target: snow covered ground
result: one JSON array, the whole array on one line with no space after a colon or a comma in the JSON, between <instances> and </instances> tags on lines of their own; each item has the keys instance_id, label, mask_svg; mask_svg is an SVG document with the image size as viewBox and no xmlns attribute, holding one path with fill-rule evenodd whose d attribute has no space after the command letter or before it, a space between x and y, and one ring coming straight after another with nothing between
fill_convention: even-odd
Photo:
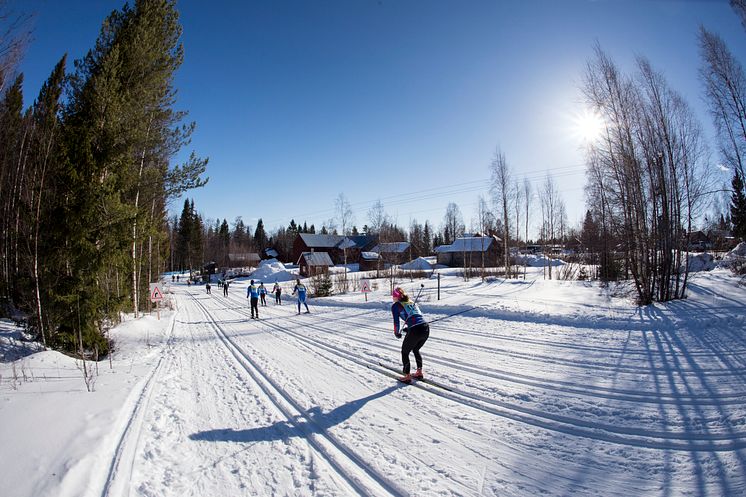
<instances>
[{"instance_id":1,"label":"snow covered ground","mask_svg":"<svg viewBox=\"0 0 746 497\"><path fill-rule=\"evenodd\" d=\"M203 286L169 285L177 310L126 321L111 333L118 346L111 360L99 363L93 392L88 392L77 362L54 352L37 352L0 363L0 496L352 496L599 496L746 495L746 290L724 269L692 274L690 299L638 309L621 287L603 288L593 283L543 280L540 268L530 270L528 280L465 280L443 270L439 301L435 279L402 282L414 296L424 283L420 304L431 324L431 337L423 349L425 375L451 388L397 384L388 368L400 367L400 341L393 337L387 283L379 280L366 302L361 293L310 300L311 314L297 314L287 281L281 307L269 296L258 321L249 319L245 280L233 282L227 298L216 285L208 296ZM0 325L0 349L8 351L17 331L7 323Z\"/></svg>"}]
</instances>

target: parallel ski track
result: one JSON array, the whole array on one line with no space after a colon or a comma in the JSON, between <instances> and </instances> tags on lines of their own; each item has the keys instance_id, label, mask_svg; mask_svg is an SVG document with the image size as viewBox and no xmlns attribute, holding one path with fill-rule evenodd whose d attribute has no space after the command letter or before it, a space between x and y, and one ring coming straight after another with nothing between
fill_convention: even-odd
<instances>
[{"instance_id":1,"label":"parallel ski track","mask_svg":"<svg viewBox=\"0 0 746 497\"><path fill-rule=\"evenodd\" d=\"M458 326L445 324L447 325L440 325L439 329L446 330L455 334L473 337L477 336L492 339L508 341L515 343L523 343L531 345L540 345L549 346L555 348L595 353L599 352L620 353L619 349L602 345L588 345L559 343L555 341L538 339L531 339L494 333L485 333L473 330L467 332L460 329ZM746 353L746 348L739 348L737 349L724 349L713 352L693 352L683 351L690 357L697 357L709 358L716 355L722 357L731 357L735 359L741 359ZM630 351L624 351L624 355L643 356L648 355L648 351L642 350L632 350ZM671 356L683 352L678 350L675 352L660 351L659 353ZM634 333L643 333L635 329ZM566 326L560 323L559 326Z\"/></svg>"},{"instance_id":2,"label":"parallel ski track","mask_svg":"<svg viewBox=\"0 0 746 497\"><path fill-rule=\"evenodd\" d=\"M131 479L137 448L140 444L142 433L142 425L144 417L148 410L155 387L166 362L172 358L173 352L174 336L173 332L176 320L176 312L171 319L164 353L162 353L156 365L151 371L144 383L117 444L101 494L101 497L129 495L129 487L124 491L123 486L128 485Z\"/></svg>"},{"instance_id":3,"label":"parallel ski track","mask_svg":"<svg viewBox=\"0 0 746 497\"><path fill-rule=\"evenodd\" d=\"M633 374L665 373L669 372L668 368L659 366L642 367L614 364L602 361L594 361L586 360L580 365L575 361L559 358L544 354L525 353L510 349L468 343L468 349L475 349L494 354L505 355L511 357L534 361L539 361L545 364L554 364L572 367L581 367L585 369L589 366L596 370L612 370L616 372L625 372ZM740 368L709 370L698 368L689 370L678 369L677 374L689 374L699 376L731 376L736 373L746 375L746 368ZM463 342L440 337L439 341L447 345L451 348L467 348ZM349 319L348 324L361 328L373 330L380 332L381 328ZM669 353L664 357L675 357L674 353ZM640 354L650 354L649 350ZM489 334L484 336L489 339Z\"/></svg>"},{"instance_id":4,"label":"parallel ski track","mask_svg":"<svg viewBox=\"0 0 746 497\"><path fill-rule=\"evenodd\" d=\"M436 387L414 383L416 387L438 396L475 409L547 430L616 444L656 449L700 452L731 451L746 448L746 433L719 433L705 434L648 430L598 423L561 415L550 413L489 398L454 388L450 392ZM337 349L320 340L288 329L265 319L258 324L285 335L290 335L313 352L335 363L328 355L322 354L320 350L358 365L363 365L382 374L388 375L388 370L370 361L370 358ZM329 332L333 330L309 324L296 316L285 316L292 322L314 329ZM248 315L248 311L240 308L229 308L240 315ZM269 306L261 308L267 312Z\"/></svg>"},{"instance_id":5,"label":"parallel ski track","mask_svg":"<svg viewBox=\"0 0 746 497\"><path fill-rule=\"evenodd\" d=\"M405 497L407 493L370 466L350 449L305 414L305 409L296 402L280 385L264 372L261 368L226 332L220 324L216 321L208 308L190 292L189 294L214 330L216 335L231 354L268 398L295 428L305 433L307 442L337 473L360 496L386 494L397 497ZM360 482L356 476L345 470L334 451L339 453L369 478L370 482ZM313 431L297 422L298 417L304 418L306 424L315 427Z\"/></svg>"},{"instance_id":6,"label":"parallel ski track","mask_svg":"<svg viewBox=\"0 0 746 497\"><path fill-rule=\"evenodd\" d=\"M461 371L471 372L478 376L565 393L572 393L610 400L630 401L639 403L681 405L735 405L746 404L746 396L742 394L710 394L706 399L696 394L687 395L683 393L675 395L660 393L652 394L644 391L623 389L586 384L579 388L576 383L560 380L554 380L550 382L539 377L511 372L495 368L475 368L470 364L450 358L446 360L431 356L428 360L436 364L450 368L457 367ZM383 329L364 323L353 321L348 321L349 328L357 328L368 329L381 334ZM306 324L310 328L333 336L337 334L331 329L311 324ZM442 343L448 343L452 351L453 346L466 347L463 343L451 341L438 336L438 341ZM491 353L499 353L493 348L472 344L472 348ZM368 342L354 336L347 336L346 339L368 347ZM648 374L652 369L641 369L633 372L638 374L643 373ZM530 360L537 360L536 356L529 355ZM664 373L669 371L664 369L658 373ZM591 363L595 370L597 363ZM391 351L398 352L393 347Z\"/></svg>"},{"instance_id":7,"label":"parallel ski track","mask_svg":"<svg viewBox=\"0 0 746 497\"><path fill-rule=\"evenodd\" d=\"M442 322L446 319L472 311L481 309L475 306L462 311L434 319L430 323L438 323L437 327L454 333L472 337L482 337L492 340L501 340L532 345L540 345L571 350L576 350L580 353L589 352L595 353L599 352L622 353L613 348L602 346L569 345L547 340L526 338L492 334L471 330L467 332L460 331L458 327ZM664 358L677 357L683 355L689 358L710 357L716 356L721 359L727 358L740 362L739 366L745 366L742 358L746 352L746 348L734 349L719 349L712 352L690 352L677 349L672 351L656 350L656 355ZM560 361L554 357L545 355L525 354L508 349L482 346L472 345L488 352L527 358L533 360L540 358L545 362L576 366L572 361ZM353 320L374 313L383 311L381 309L367 309L360 312L345 316L345 322L373 330L380 331L383 329ZM689 371L679 371L679 373L702 375L730 375L734 372L746 374L746 366L727 370L703 370L699 368ZM623 370L634 374L665 369L661 368L647 368L643 370L630 366L618 365L610 366L605 362L597 362L592 365L599 369L608 369L612 368L616 371ZM626 350L622 352L626 357L635 356L647 357L651 351L643 350ZM455 347L464 347L463 343L456 340L447 340L448 344ZM501 320L513 321L513 315L503 318L497 313L493 318ZM641 329L634 329L636 333L659 333L661 332ZM323 306L329 309L341 309L345 307ZM558 326L570 326L566 323L558 323ZM619 328L615 331L629 331L631 330ZM599 326L606 326L611 323L603 322ZM588 362L584 362L583 367L587 366ZM434 313L437 317L440 313Z\"/></svg>"}]
</instances>

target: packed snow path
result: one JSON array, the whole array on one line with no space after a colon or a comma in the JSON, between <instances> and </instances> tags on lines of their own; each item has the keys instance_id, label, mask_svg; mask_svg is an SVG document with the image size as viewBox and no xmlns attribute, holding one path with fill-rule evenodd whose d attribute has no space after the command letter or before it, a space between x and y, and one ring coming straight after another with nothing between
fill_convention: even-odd
<instances>
[{"instance_id":1,"label":"packed snow path","mask_svg":"<svg viewBox=\"0 0 746 497\"><path fill-rule=\"evenodd\" d=\"M260 307L261 319L251 321L243 286L231 287L230 296L206 295L200 287L174 286L179 308L167 352L144 391L142 401L121 441L104 494L157 496L278 495L647 495L743 495L746 490L746 428L745 424L746 344L742 329L714 320L706 328L676 326L662 317L636 320L602 319L581 321L484 310L478 306L510 293L494 283L471 293L463 311L439 314L436 303L422 304L433 322L431 337L423 350L426 374L453 388L453 392L427 385L405 386L396 383L385 366L400 367L399 341L393 338L390 314L382 303L312 301L312 313L297 315L294 301ZM456 297L442 304L444 309L459 309Z\"/></svg>"}]
</instances>

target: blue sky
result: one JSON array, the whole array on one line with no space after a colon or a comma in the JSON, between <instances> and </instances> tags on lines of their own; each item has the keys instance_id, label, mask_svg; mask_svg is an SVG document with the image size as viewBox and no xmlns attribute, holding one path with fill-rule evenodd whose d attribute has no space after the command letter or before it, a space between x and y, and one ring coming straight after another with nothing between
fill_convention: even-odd
<instances>
[{"instance_id":1,"label":"blue sky","mask_svg":"<svg viewBox=\"0 0 746 497\"><path fill-rule=\"evenodd\" d=\"M184 160L191 150L210 158L207 187L187 193L205 218L233 221L238 215L253 227L260 216L268 228L287 225L291 219L319 226L334 215L334 201L342 192L350 202L359 228L368 222L368 208L380 198L388 214L404 228L414 219L440 226L448 203L457 203L469 228L481 193L488 198L489 166L497 147L501 148L516 179L530 178L537 188L550 173L567 205L570 224L579 224L585 212L583 155L576 120L583 112L579 88L584 68L596 42L628 71L637 55L647 56L697 112L708 137L713 135L697 73L699 66L697 31L700 24L720 34L737 55L746 54L746 32L726 1L586 0L319 0L213 1L179 0L186 60L177 74L178 108L187 111L197 126L191 146L178 158ZM17 10L35 11L34 38L20 67L26 76L25 93L29 104L64 51L76 60L92 47L104 16L125 2L104 0L10 0ZM171 209L179 213L184 200L176 200Z\"/></svg>"}]
</instances>

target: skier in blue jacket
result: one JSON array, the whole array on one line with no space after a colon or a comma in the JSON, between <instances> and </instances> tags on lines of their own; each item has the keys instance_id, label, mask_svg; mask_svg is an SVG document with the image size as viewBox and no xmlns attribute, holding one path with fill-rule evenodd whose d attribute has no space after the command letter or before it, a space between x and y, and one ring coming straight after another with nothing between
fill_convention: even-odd
<instances>
[{"instance_id":1,"label":"skier in blue jacket","mask_svg":"<svg viewBox=\"0 0 746 497\"><path fill-rule=\"evenodd\" d=\"M254 280L251 280L250 284L247 289L247 298L250 298L251 312L251 319L259 319L258 305L259 297L259 290L257 285L255 285Z\"/></svg>"},{"instance_id":2,"label":"skier in blue jacket","mask_svg":"<svg viewBox=\"0 0 746 497\"><path fill-rule=\"evenodd\" d=\"M306 302L306 298L307 290L305 286L300 282L300 279L296 279L296 284L293 290L292 294L294 295L298 292L298 314L300 314L301 308L301 303L306 306L306 313L311 313Z\"/></svg>"},{"instance_id":3,"label":"skier in blue jacket","mask_svg":"<svg viewBox=\"0 0 746 497\"><path fill-rule=\"evenodd\" d=\"M394 334L396 338L402 338L402 332L406 333L401 350L404 376L397 379L404 383L411 383L413 378L420 379L424 377L422 370L422 358L420 354L420 350L429 337L429 326L416 303L412 301L402 288L396 287L392 293L393 304L391 308L394 322ZM410 374L411 366L409 356L410 352L414 353L417 368L414 374ZM400 329L400 319L404 321L405 327Z\"/></svg>"}]
</instances>

